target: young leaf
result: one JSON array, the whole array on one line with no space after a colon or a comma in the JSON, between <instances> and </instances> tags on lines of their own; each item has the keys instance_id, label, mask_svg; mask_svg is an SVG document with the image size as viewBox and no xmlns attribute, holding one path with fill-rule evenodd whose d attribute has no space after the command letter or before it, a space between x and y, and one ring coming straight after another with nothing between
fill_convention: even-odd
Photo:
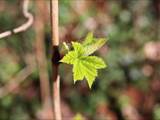
<instances>
[{"instance_id":1,"label":"young leaf","mask_svg":"<svg viewBox=\"0 0 160 120\"><path fill-rule=\"evenodd\" d=\"M89 63L87 58L90 56L86 56L87 57L83 58L84 57L77 59L74 65L73 66L74 81L76 82L78 80L83 80L84 76L88 82L90 89L92 85L92 84L95 79L95 78L97 75L97 70L93 63L90 61Z\"/></svg>"},{"instance_id":2,"label":"young leaf","mask_svg":"<svg viewBox=\"0 0 160 120\"><path fill-rule=\"evenodd\" d=\"M79 56L83 55L84 53L84 49L82 45L80 43L76 42L72 42L73 47L75 51L78 55Z\"/></svg>"},{"instance_id":3,"label":"young leaf","mask_svg":"<svg viewBox=\"0 0 160 120\"><path fill-rule=\"evenodd\" d=\"M74 64L73 69L74 78L74 82L76 82L78 80L83 80L84 79L83 68L83 67L80 61L77 59Z\"/></svg>"},{"instance_id":4,"label":"young leaf","mask_svg":"<svg viewBox=\"0 0 160 120\"><path fill-rule=\"evenodd\" d=\"M65 43L67 42L63 42L64 49L68 51L69 51L69 46Z\"/></svg>"},{"instance_id":5,"label":"young leaf","mask_svg":"<svg viewBox=\"0 0 160 120\"><path fill-rule=\"evenodd\" d=\"M65 63L70 64L74 64L75 61L77 57L77 53L74 51L69 51L71 52L67 52L69 53L63 57L64 58L59 61Z\"/></svg>"},{"instance_id":6,"label":"young leaf","mask_svg":"<svg viewBox=\"0 0 160 120\"><path fill-rule=\"evenodd\" d=\"M106 65L102 59L98 57L94 56L88 56L86 57L82 57L81 59L86 61L84 62L88 62L88 64L92 64L96 69L101 69L106 67Z\"/></svg>"},{"instance_id":7,"label":"young leaf","mask_svg":"<svg viewBox=\"0 0 160 120\"><path fill-rule=\"evenodd\" d=\"M89 55L93 53L100 48L106 43L106 40L102 38L98 39L97 39L92 43L86 46L85 47L85 55Z\"/></svg>"},{"instance_id":8,"label":"young leaf","mask_svg":"<svg viewBox=\"0 0 160 120\"><path fill-rule=\"evenodd\" d=\"M99 39L93 38L93 33L88 33L88 34L83 43L82 44L85 48L85 55L89 55L93 53L100 48L106 43L106 39L102 38L97 38Z\"/></svg>"},{"instance_id":9,"label":"young leaf","mask_svg":"<svg viewBox=\"0 0 160 120\"><path fill-rule=\"evenodd\" d=\"M87 34L87 36L82 44L84 45L82 46L88 45L92 43L94 39L93 37L93 33L91 32Z\"/></svg>"},{"instance_id":10,"label":"young leaf","mask_svg":"<svg viewBox=\"0 0 160 120\"><path fill-rule=\"evenodd\" d=\"M79 80L83 80L85 77L87 81L90 89L94 81L97 76L98 72L96 71L99 69L105 68L106 66L106 65L102 59L98 57L94 56L88 56L91 54L101 47L105 44L106 40L101 38L99 39L97 39L93 38L93 34L91 33L89 33L85 39L85 41L81 44L77 42L72 42L73 50L68 52L62 59L60 62L66 63L68 64L72 64L73 66L73 74L74 82L78 81Z\"/></svg>"}]
</instances>

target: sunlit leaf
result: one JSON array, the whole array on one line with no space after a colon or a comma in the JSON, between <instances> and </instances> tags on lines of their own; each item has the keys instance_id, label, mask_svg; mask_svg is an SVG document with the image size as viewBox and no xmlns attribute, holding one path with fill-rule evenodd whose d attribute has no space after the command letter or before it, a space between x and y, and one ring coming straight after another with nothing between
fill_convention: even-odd
<instances>
[{"instance_id":1,"label":"sunlit leaf","mask_svg":"<svg viewBox=\"0 0 160 120\"><path fill-rule=\"evenodd\" d=\"M73 74L74 82L78 81L79 80L83 80L85 78L87 81L90 89L98 74L97 70L100 69L105 68L106 66L106 65L102 59L98 57L94 56L88 56L104 45L106 41L105 39L94 39L92 33L89 33L86 38L82 45L81 43L76 42L72 42L73 50L68 52L62 59L60 62L66 63L68 64L72 64L73 66Z\"/></svg>"},{"instance_id":2,"label":"sunlit leaf","mask_svg":"<svg viewBox=\"0 0 160 120\"><path fill-rule=\"evenodd\" d=\"M106 43L106 40L102 38L98 39L97 39L90 44L86 46L85 47L85 55L89 55L93 53L100 48Z\"/></svg>"}]
</instances>

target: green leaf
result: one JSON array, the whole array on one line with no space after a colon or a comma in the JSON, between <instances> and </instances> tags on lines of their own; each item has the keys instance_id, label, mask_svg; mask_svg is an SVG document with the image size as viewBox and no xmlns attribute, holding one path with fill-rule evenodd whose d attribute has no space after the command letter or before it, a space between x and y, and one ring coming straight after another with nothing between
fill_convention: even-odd
<instances>
[{"instance_id":1,"label":"green leaf","mask_svg":"<svg viewBox=\"0 0 160 120\"><path fill-rule=\"evenodd\" d=\"M85 47L85 55L89 55L93 53L100 48L106 43L106 40L102 38L98 39L97 39L92 43L86 46Z\"/></svg>"},{"instance_id":2,"label":"green leaf","mask_svg":"<svg viewBox=\"0 0 160 120\"><path fill-rule=\"evenodd\" d=\"M97 70L100 69L107 67L106 66L106 65L102 59L98 57L94 56L88 56L91 54L101 47L105 44L106 40L102 38L98 39L93 38L93 34L91 33L89 33L85 39L85 41L81 44L77 42L72 42L73 50L68 52L62 59L60 62L66 63L68 64L72 64L73 66L73 73L74 83L79 80L83 80L85 77L87 81L90 89L98 74Z\"/></svg>"},{"instance_id":3,"label":"green leaf","mask_svg":"<svg viewBox=\"0 0 160 120\"><path fill-rule=\"evenodd\" d=\"M86 56L88 57L84 57L80 59L85 59L86 62L88 62L88 64L91 64L97 69L105 68L106 66L106 65L102 59L98 57L94 56Z\"/></svg>"},{"instance_id":4,"label":"green leaf","mask_svg":"<svg viewBox=\"0 0 160 120\"><path fill-rule=\"evenodd\" d=\"M72 42L73 47L75 51L78 55L79 56L83 55L84 53L84 49L82 45L80 43L76 42Z\"/></svg>"},{"instance_id":5,"label":"green leaf","mask_svg":"<svg viewBox=\"0 0 160 120\"><path fill-rule=\"evenodd\" d=\"M63 57L64 58L59 61L65 63L70 64L74 64L75 61L77 57L77 53L74 51L69 51L71 52L67 52L69 53L67 54Z\"/></svg>"},{"instance_id":6,"label":"green leaf","mask_svg":"<svg viewBox=\"0 0 160 120\"><path fill-rule=\"evenodd\" d=\"M87 34L87 36L82 44L83 44L83 46L87 45L92 43L94 39L93 37L93 33L91 32Z\"/></svg>"},{"instance_id":7,"label":"green leaf","mask_svg":"<svg viewBox=\"0 0 160 120\"><path fill-rule=\"evenodd\" d=\"M74 81L75 82L79 80L83 80L84 76L88 82L90 88L91 88L93 81L94 83L95 78L97 75L97 71L93 64L88 62L87 59L81 58L77 59L73 67ZM85 57L87 58L89 56Z\"/></svg>"},{"instance_id":8,"label":"green leaf","mask_svg":"<svg viewBox=\"0 0 160 120\"><path fill-rule=\"evenodd\" d=\"M64 58L59 61L65 63L70 64L74 64L75 60L80 56L82 56L83 53L84 55L84 50L82 45L80 43L76 42L72 42L72 43L74 50L68 52L68 53L63 57Z\"/></svg>"},{"instance_id":9,"label":"green leaf","mask_svg":"<svg viewBox=\"0 0 160 120\"><path fill-rule=\"evenodd\" d=\"M83 68L81 61L80 61L77 59L74 64L73 69L74 79L74 83L78 80L83 80L84 79Z\"/></svg>"},{"instance_id":10,"label":"green leaf","mask_svg":"<svg viewBox=\"0 0 160 120\"><path fill-rule=\"evenodd\" d=\"M73 71L74 83L79 80L83 80L84 78L85 77L88 82L89 87L91 88L92 85L94 81L97 76L97 69L105 68L106 66L104 62L101 58L94 56L79 56L73 55L77 52L73 51L71 51L60 61L68 64L73 64Z\"/></svg>"},{"instance_id":11,"label":"green leaf","mask_svg":"<svg viewBox=\"0 0 160 120\"><path fill-rule=\"evenodd\" d=\"M68 51L70 50L68 44L67 46L66 42L63 42L64 49Z\"/></svg>"}]
</instances>

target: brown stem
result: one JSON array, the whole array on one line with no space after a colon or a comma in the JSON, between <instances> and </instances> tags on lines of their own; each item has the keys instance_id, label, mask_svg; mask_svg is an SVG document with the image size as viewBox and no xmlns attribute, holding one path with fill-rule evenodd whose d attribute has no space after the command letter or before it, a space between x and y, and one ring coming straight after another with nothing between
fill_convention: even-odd
<instances>
[{"instance_id":1,"label":"brown stem","mask_svg":"<svg viewBox=\"0 0 160 120\"><path fill-rule=\"evenodd\" d=\"M28 56L24 56L26 57L26 62L27 66L24 68L13 77L9 79L7 83L2 87L0 87L0 98L2 98L7 95L11 93L14 93L15 91L15 89L19 88L22 82L25 82L23 81L27 79L26 78L32 74L34 70L35 66L35 62L32 56L29 56L31 58L27 59L28 57Z\"/></svg>"},{"instance_id":2,"label":"brown stem","mask_svg":"<svg viewBox=\"0 0 160 120\"><path fill-rule=\"evenodd\" d=\"M50 8L51 18L51 22L52 38L52 42L53 52L52 59L53 75L53 99L55 116L55 120L59 120L63 119L61 118L61 114L60 97L60 76L58 74L58 68L59 64L60 56L58 48L59 44L59 40L58 23L58 0L50 0Z\"/></svg>"},{"instance_id":3,"label":"brown stem","mask_svg":"<svg viewBox=\"0 0 160 120\"><path fill-rule=\"evenodd\" d=\"M54 97L54 105L55 119L57 120L61 120L62 118L61 117L61 113L60 100L60 89L59 91L60 87L60 78L58 75L56 81L55 80L53 85Z\"/></svg>"},{"instance_id":4,"label":"brown stem","mask_svg":"<svg viewBox=\"0 0 160 120\"><path fill-rule=\"evenodd\" d=\"M47 104L47 106L51 106L51 99L49 82L49 78L47 68L47 63L45 51L44 40L44 25L45 21L44 18L45 10L44 12L45 6L45 1L43 0L36 0L36 4L37 8L35 19L35 24L36 40L36 45L35 43L37 60L39 70L40 84L41 92L42 104L45 105L44 108Z\"/></svg>"},{"instance_id":5,"label":"brown stem","mask_svg":"<svg viewBox=\"0 0 160 120\"><path fill-rule=\"evenodd\" d=\"M34 66L36 65L30 64L32 65L27 65L27 67L26 67L19 72L15 77L10 79L8 83L6 83L6 85L0 88L0 98L2 98L10 93L14 93L15 91L15 89L19 88L22 82L24 82L24 79L25 81L27 77L33 73L34 69Z\"/></svg>"},{"instance_id":6,"label":"brown stem","mask_svg":"<svg viewBox=\"0 0 160 120\"><path fill-rule=\"evenodd\" d=\"M52 45L54 46L58 46L59 44L59 39L58 24L59 24L58 21L58 0L51 0L51 5L50 3L51 9L51 23L52 37Z\"/></svg>"}]
</instances>

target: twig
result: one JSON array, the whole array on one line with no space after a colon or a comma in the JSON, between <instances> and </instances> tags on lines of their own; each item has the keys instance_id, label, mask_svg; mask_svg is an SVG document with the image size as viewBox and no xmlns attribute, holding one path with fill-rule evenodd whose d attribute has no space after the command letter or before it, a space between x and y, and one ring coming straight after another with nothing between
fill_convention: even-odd
<instances>
[{"instance_id":1,"label":"twig","mask_svg":"<svg viewBox=\"0 0 160 120\"><path fill-rule=\"evenodd\" d=\"M0 39L11 35L14 34L25 31L26 30L32 25L33 21L33 15L30 13L28 11L29 0L24 0L23 3L23 13L24 17L28 19L28 21L20 26L16 28L12 29L14 30L9 30L2 33L0 33Z\"/></svg>"},{"instance_id":2,"label":"twig","mask_svg":"<svg viewBox=\"0 0 160 120\"><path fill-rule=\"evenodd\" d=\"M51 0L51 23L52 37L52 45L54 46L58 46L59 44L59 37L58 24L59 24L58 19L58 0Z\"/></svg>"},{"instance_id":3,"label":"twig","mask_svg":"<svg viewBox=\"0 0 160 120\"><path fill-rule=\"evenodd\" d=\"M60 103L61 105L60 100L60 77L59 74L54 82L53 87L53 93L54 91L53 97L54 101L54 105L55 119L57 120L61 120L62 119L61 116L61 108Z\"/></svg>"},{"instance_id":4,"label":"twig","mask_svg":"<svg viewBox=\"0 0 160 120\"><path fill-rule=\"evenodd\" d=\"M7 95L12 92L14 92L15 89L18 88L21 83L35 70L33 69L35 65L31 64L32 65L29 65L20 71L16 76L17 77L12 78L8 83L7 82L5 86L0 88L0 98L1 98Z\"/></svg>"},{"instance_id":5,"label":"twig","mask_svg":"<svg viewBox=\"0 0 160 120\"><path fill-rule=\"evenodd\" d=\"M49 82L49 78L47 68L47 63L45 51L44 38L44 25L45 21L44 18L44 14L46 14L44 10L45 10L45 1L43 0L36 0L36 5L37 7L35 19L35 24L34 28L35 26L36 37L36 41L35 45L36 49L37 62L39 70L40 83L41 97L42 101L43 109L50 108L52 110L51 98ZM54 119L52 118L54 117L50 118L48 119ZM44 119L46 119L45 117Z\"/></svg>"},{"instance_id":6,"label":"twig","mask_svg":"<svg viewBox=\"0 0 160 120\"><path fill-rule=\"evenodd\" d=\"M53 75L53 82L54 80L53 87L53 98L54 102L53 100L54 105L55 117L56 120L61 120L62 118L61 119L61 114L60 97L60 76L58 74L58 68L59 64L60 56L58 48L59 44L59 40L58 23L58 0L50 0L50 6L51 20L51 24L52 36L52 40L53 52L52 59Z\"/></svg>"},{"instance_id":7,"label":"twig","mask_svg":"<svg viewBox=\"0 0 160 120\"><path fill-rule=\"evenodd\" d=\"M27 54L26 53L25 58L26 67L24 68L13 77L9 80L9 82L4 85L4 86L0 88L0 98L1 98L9 94L10 93L14 92L15 89L19 87L22 82L30 75L33 73L35 66L34 56L31 54Z\"/></svg>"}]
</instances>

